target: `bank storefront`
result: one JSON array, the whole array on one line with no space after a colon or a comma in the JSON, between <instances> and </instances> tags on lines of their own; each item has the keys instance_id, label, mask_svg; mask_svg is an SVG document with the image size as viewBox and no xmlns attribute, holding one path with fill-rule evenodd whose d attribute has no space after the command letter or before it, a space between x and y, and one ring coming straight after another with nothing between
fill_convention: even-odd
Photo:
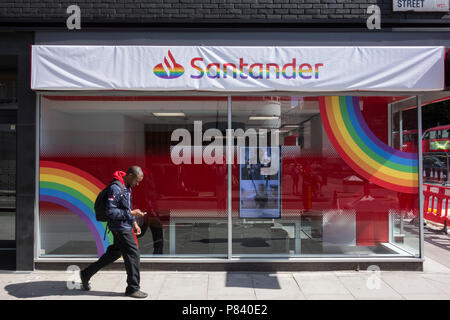
<instances>
[{"instance_id":1,"label":"bank storefront","mask_svg":"<svg viewBox=\"0 0 450 320\"><path fill-rule=\"evenodd\" d=\"M422 172L420 150L415 153L405 152L392 135L402 123L398 115L403 109L421 105L424 93L432 97L444 89L444 46L413 47L189 46L120 46L34 45L32 49L31 87L37 93L38 123L38 204L36 212L36 262L91 261L103 254L112 240L112 235L105 232L105 224L96 221L93 206L96 196L111 180L114 172L136 164L143 168L146 178L133 191L133 206L149 213L140 223L144 232L137 240L143 262L172 262L321 261L420 261L423 257L423 218L420 201ZM419 113L414 129L421 132Z\"/></svg>"}]
</instances>

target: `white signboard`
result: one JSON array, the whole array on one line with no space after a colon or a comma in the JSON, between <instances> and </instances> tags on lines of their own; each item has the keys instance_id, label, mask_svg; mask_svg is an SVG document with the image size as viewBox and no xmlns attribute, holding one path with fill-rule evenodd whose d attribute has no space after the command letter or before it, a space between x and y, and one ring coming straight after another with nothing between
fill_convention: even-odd
<instances>
[{"instance_id":1,"label":"white signboard","mask_svg":"<svg viewBox=\"0 0 450 320\"><path fill-rule=\"evenodd\" d=\"M408 11L429 12L445 12L449 11L449 0L393 0L393 11Z\"/></svg>"},{"instance_id":2,"label":"white signboard","mask_svg":"<svg viewBox=\"0 0 450 320\"><path fill-rule=\"evenodd\" d=\"M33 90L112 90L183 91L187 90L229 92L298 91L308 92L341 91L421 91L444 90L444 47L239 47L207 46L54 46L37 45L32 47L32 65L31 86Z\"/></svg>"}]
</instances>

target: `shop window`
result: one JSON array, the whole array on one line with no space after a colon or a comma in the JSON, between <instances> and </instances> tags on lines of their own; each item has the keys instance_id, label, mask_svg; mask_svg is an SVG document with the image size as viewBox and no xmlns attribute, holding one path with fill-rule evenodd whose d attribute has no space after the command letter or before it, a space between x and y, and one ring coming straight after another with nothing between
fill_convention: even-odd
<instances>
[{"instance_id":1,"label":"shop window","mask_svg":"<svg viewBox=\"0 0 450 320\"><path fill-rule=\"evenodd\" d=\"M229 240L234 257L288 257L340 255L352 256L413 255L418 253L419 237L417 232L418 198L417 150L389 146L388 121L394 119L393 128L399 129L399 114L388 114L388 104L395 103L395 97L231 96L231 127L228 128L228 97L166 96L42 96L41 101L40 167L40 256L92 257L101 255L112 241L111 234L105 234L105 225L96 221L93 211L93 201L100 190L111 181L113 172L136 164L144 168L145 180L133 190L133 206L148 212L147 219L141 222L145 233L137 240L143 257L227 257ZM231 213L232 240L228 238L228 209ZM228 164L231 158L231 188L228 190ZM231 149L226 149L228 138L226 129L231 129ZM232 199L231 209L226 206L229 191ZM227 159L227 150L233 152Z\"/></svg>"},{"instance_id":2,"label":"shop window","mask_svg":"<svg viewBox=\"0 0 450 320\"><path fill-rule=\"evenodd\" d=\"M259 140L257 145L260 150L261 164L249 165L249 147L236 147L235 154L241 154L243 162L236 158L233 168L232 216L233 220L233 256L242 258L264 256L293 257L300 256L331 255L368 256L373 255L418 254L417 216L418 212L417 151L394 149L388 145L387 122L377 120L392 118L388 113L388 105L396 98L386 97L328 97L271 96L267 97L232 97L232 119L244 132L260 131L267 132L263 145ZM278 167L278 172L266 175L260 174L263 167ZM269 156L271 165L264 165L262 159ZM401 179L394 178L396 171ZM273 139L270 132L277 134ZM411 133L410 140L415 138ZM399 128L398 122L394 127Z\"/></svg>"},{"instance_id":3,"label":"shop window","mask_svg":"<svg viewBox=\"0 0 450 320\"><path fill-rule=\"evenodd\" d=\"M200 123L203 129L218 128L219 132L225 134L227 114L227 98L196 97L41 97L40 191L40 256L100 256L112 241L112 234L105 234L105 224L97 222L93 210L93 203L98 192L111 181L115 170L125 171L132 165L138 165L143 168L145 176L143 182L133 190L133 206L149 213L144 221L140 221L144 234L138 240L142 256L227 256L227 232L226 189L227 175L226 164L207 165L194 163L198 152L202 156L202 150L208 143L203 140L203 131L196 132L194 123ZM178 164L170 152L180 143L177 131L190 137L189 148L193 145L191 164L184 163ZM197 132L202 136L198 141Z\"/></svg>"}]
</instances>

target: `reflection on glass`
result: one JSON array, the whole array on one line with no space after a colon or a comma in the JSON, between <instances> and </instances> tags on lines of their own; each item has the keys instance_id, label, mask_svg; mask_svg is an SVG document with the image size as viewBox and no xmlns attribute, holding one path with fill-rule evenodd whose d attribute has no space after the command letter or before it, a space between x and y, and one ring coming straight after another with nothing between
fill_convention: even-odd
<instances>
[{"instance_id":1,"label":"reflection on glass","mask_svg":"<svg viewBox=\"0 0 450 320\"><path fill-rule=\"evenodd\" d=\"M283 257L288 256L331 255L375 256L380 255L413 255L418 252L419 236L412 231L407 236L408 247L399 244L392 218L399 211L408 216L410 220L403 220L403 230L416 228L416 219L418 212L418 185L414 180L417 176L417 149L397 147L399 154L388 146L388 104L395 102L397 98L389 97L316 97L273 96L269 97L232 97L232 121L245 131L266 129L268 133L275 130L279 133L280 159L280 180L281 212L280 219L242 219L242 187L247 178L237 166L233 166L233 254L240 257L261 256ZM263 216L264 208L255 207L255 216ZM395 175L398 170L405 170L400 175L404 180L396 181ZM390 163L391 153L402 166ZM414 138L414 127L408 132L410 140ZM255 115L268 117L255 119Z\"/></svg>"},{"instance_id":2,"label":"reflection on glass","mask_svg":"<svg viewBox=\"0 0 450 320\"><path fill-rule=\"evenodd\" d=\"M398 203L397 207L390 208L390 215L391 231L390 238L392 245L414 255L419 255L419 240L419 202L418 193L414 194L403 193L399 192L397 195ZM392 145L396 149L413 155L418 154L417 113L417 109L412 107L417 106L417 100L414 96L400 103L395 101L391 105L393 114L392 119L393 136L397 142Z\"/></svg>"},{"instance_id":3,"label":"reflection on glass","mask_svg":"<svg viewBox=\"0 0 450 320\"><path fill-rule=\"evenodd\" d=\"M111 233L105 233L104 226L96 221L92 211L93 202L100 189L110 182L116 169L124 171L130 166L135 164L143 167L144 179L133 191L133 207L147 212L146 218L138 220L143 234L137 239L142 256L227 256L227 232L226 191L227 171L225 163L206 164L207 158L205 148L210 142L202 135L210 129L217 129L218 134L225 135L227 112L227 97L100 97L63 99L56 97L42 97L42 110L40 161L41 168L40 185L40 239L41 255L49 256L60 255L99 256L112 241ZM173 133L177 131L185 134L188 146L178 158L188 155L186 163L175 163L172 151L184 141ZM218 144L223 145L225 140L218 139Z\"/></svg>"},{"instance_id":4,"label":"reflection on glass","mask_svg":"<svg viewBox=\"0 0 450 320\"><path fill-rule=\"evenodd\" d=\"M232 97L232 113L233 159L231 175L232 187L227 191L226 134L227 124L227 97L133 97L43 97L40 151L40 247L42 256L68 255L91 256L100 255L110 243L112 234L105 234L105 225L95 221L92 208L96 195L111 179L114 172L136 164L143 168L145 177L142 183L133 190L133 206L147 212L146 218L138 221L143 232L137 239L143 257L205 256L226 257L228 249L227 193L232 192L232 252L235 257L282 257L318 255L375 256L416 255L419 249L418 212L417 131L416 122L405 111L401 117L395 105L402 97L328 97L272 96ZM389 103L394 111L389 115ZM387 132L390 120L392 132Z\"/></svg>"}]
</instances>

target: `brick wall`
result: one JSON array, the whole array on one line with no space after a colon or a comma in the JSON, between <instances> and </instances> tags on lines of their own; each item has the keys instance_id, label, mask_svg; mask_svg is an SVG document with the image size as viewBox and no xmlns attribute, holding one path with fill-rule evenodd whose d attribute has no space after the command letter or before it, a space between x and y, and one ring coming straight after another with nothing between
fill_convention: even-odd
<instances>
[{"instance_id":1,"label":"brick wall","mask_svg":"<svg viewBox=\"0 0 450 320\"><path fill-rule=\"evenodd\" d=\"M76 4L81 8L82 23L99 24L107 22L124 23L159 23L182 22L194 23L203 22L228 23L232 22L247 23L264 23L268 22L281 23L301 23L322 21L347 22L357 22L361 23L367 19L366 8L373 4L377 4L382 9L382 21L393 21L398 23L407 21L430 22L446 24L450 23L450 13L393 13L392 8L392 0L100 0L79 0L63 1L41 0L0 0L0 23L30 23L34 24L45 23L64 23L68 15L65 10L69 5Z\"/></svg>"}]
</instances>

